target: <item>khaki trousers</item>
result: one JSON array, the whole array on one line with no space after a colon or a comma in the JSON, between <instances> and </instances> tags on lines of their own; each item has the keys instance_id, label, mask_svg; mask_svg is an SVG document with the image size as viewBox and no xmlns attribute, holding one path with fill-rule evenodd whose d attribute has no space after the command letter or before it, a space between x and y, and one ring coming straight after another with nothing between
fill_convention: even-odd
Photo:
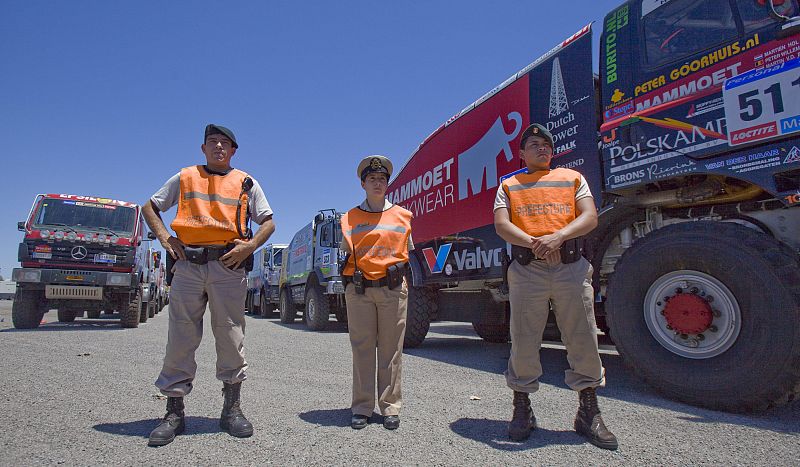
<instances>
[{"instance_id":1,"label":"khaki trousers","mask_svg":"<svg viewBox=\"0 0 800 467\"><path fill-rule=\"evenodd\" d=\"M219 261L213 261L202 266L179 259L176 266L170 292L168 337L163 367L155 384L164 395L176 397L188 395L191 391L197 367L195 353L201 341L203 330L203 318L207 305L209 305L217 356L216 367L216 378L224 382L237 383L246 379L247 364L245 360L243 347L245 326L244 309L246 294L246 281L244 269L230 270Z\"/></svg>"},{"instance_id":2,"label":"khaki trousers","mask_svg":"<svg viewBox=\"0 0 800 467\"><path fill-rule=\"evenodd\" d=\"M348 324L353 360L352 414L370 416L375 408L376 356L377 350L377 382L378 406L382 416L399 415L402 401L401 386L401 363L406 323L408 290L405 280L402 285L392 290L387 287L367 287L364 295L355 294L355 287L352 283L347 285L345 295L347 310Z\"/></svg>"},{"instance_id":3,"label":"khaki trousers","mask_svg":"<svg viewBox=\"0 0 800 467\"><path fill-rule=\"evenodd\" d=\"M577 262L550 266L544 261L533 261L524 267L515 261L511 263L508 273L511 312L510 331L512 343L506 378L508 387L516 391L531 393L537 391L539 386L538 380L542 373L539 353L550 305L552 306L567 354L570 369L565 371L565 382L572 389L578 391L591 387L601 387L605 385L604 369L598 353L597 331L593 307L592 266L584 257Z\"/></svg>"}]
</instances>

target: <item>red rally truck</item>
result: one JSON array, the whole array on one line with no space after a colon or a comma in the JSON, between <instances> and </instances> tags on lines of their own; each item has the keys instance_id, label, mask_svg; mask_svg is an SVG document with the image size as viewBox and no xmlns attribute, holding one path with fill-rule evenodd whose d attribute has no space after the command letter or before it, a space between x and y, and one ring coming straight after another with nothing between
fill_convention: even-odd
<instances>
[{"instance_id":1,"label":"red rally truck","mask_svg":"<svg viewBox=\"0 0 800 467\"><path fill-rule=\"evenodd\" d=\"M597 321L632 371L665 395L691 404L731 411L755 411L786 403L800 391L800 97L800 24L798 0L630 0L608 13L602 25L598 72L593 74L590 24L453 116L423 141L389 184L388 199L412 211L415 246L412 256L406 346L421 345L432 319L472 322L477 333L488 341L507 342L509 307L503 272L509 246L495 234L492 204L501 178L523 168L518 153L520 132L533 121L546 125L555 138L553 165L575 169L587 178L599 211L599 225L586 240L586 255L593 265Z\"/></svg>"},{"instance_id":2,"label":"red rally truck","mask_svg":"<svg viewBox=\"0 0 800 467\"><path fill-rule=\"evenodd\" d=\"M153 252L149 247L153 234L148 232L138 205L113 199L63 194L41 194L36 197L27 220L18 223L18 229L24 232L23 241L19 244L18 257L22 268L15 268L12 274L17 286L12 309L12 320L16 328L37 328L45 312L57 308L59 321L70 322L87 312L89 318L99 317L100 311L119 312L122 327L133 328L153 315L155 307L150 295L153 281Z\"/></svg>"}]
</instances>

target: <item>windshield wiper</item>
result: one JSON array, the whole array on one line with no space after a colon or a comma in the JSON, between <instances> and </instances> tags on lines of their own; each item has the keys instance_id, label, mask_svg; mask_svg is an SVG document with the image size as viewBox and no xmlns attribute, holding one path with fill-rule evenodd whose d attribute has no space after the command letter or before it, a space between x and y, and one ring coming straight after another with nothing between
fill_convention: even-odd
<instances>
[{"instance_id":1,"label":"windshield wiper","mask_svg":"<svg viewBox=\"0 0 800 467\"><path fill-rule=\"evenodd\" d=\"M78 232L72 226L62 223L55 223L52 222L48 223L40 224L38 225L55 226L63 227L77 234Z\"/></svg>"},{"instance_id":2,"label":"windshield wiper","mask_svg":"<svg viewBox=\"0 0 800 467\"><path fill-rule=\"evenodd\" d=\"M96 226L98 227L93 227L100 230L106 231L110 233L115 236L119 237L122 236L111 229L103 226Z\"/></svg>"}]
</instances>

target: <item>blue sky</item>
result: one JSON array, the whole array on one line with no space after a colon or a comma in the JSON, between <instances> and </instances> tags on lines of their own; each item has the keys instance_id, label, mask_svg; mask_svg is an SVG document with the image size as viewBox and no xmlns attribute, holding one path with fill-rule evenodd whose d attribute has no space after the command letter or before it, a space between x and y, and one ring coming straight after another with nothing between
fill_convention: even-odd
<instances>
[{"instance_id":1,"label":"blue sky","mask_svg":"<svg viewBox=\"0 0 800 467\"><path fill-rule=\"evenodd\" d=\"M8 279L17 263L17 247L22 237L15 223L25 219L36 193L65 193L106 197L142 203L180 168L204 161L200 148L204 126L211 121L233 129L241 146L232 163L260 181L272 206L277 230L270 241L286 242L322 208L349 209L364 196L354 172L357 162L367 155L379 153L390 157L398 168L431 131L475 99L591 21L597 21L594 27L596 63L599 27L605 14L620 4L621 0L564 2L524 1L392 2L370 1L267 1L207 2L19 1L4 1L4 23L0 31L0 49L4 63L0 89L0 125L4 135L2 199L0 206L0 273Z\"/></svg>"}]
</instances>

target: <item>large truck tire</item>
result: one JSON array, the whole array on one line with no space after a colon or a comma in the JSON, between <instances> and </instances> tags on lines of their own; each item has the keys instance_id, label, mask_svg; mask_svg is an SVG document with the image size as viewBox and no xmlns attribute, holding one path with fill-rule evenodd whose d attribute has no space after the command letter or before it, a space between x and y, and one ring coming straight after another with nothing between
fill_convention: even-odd
<instances>
[{"instance_id":1,"label":"large truck tire","mask_svg":"<svg viewBox=\"0 0 800 467\"><path fill-rule=\"evenodd\" d=\"M289 296L287 289L284 289L280 292L279 305L280 322L284 324L290 324L295 322L297 313L296 309Z\"/></svg>"},{"instance_id":2,"label":"large truck tire","mask_svg":"<svg viewBox=\"0 0 800 467\"><path fill-rule=\"evenodd\" d=\"M273 304L267 302L267 295L266 291L262 290L260 297L260 316L264 318L275 318L275 309Z\"/></svg>"},{"instance_id":3,"label":"large truck tire","mask_svg":"<svg viewBox=\"0 0 800 467\"><path fill-rule=\"evenodd\" d=\"M150 300L152 301L147 302L147 314L148 318L154 318L156 313L156 303L154 300Z\"/></svg>"},{"instance_id":4,"label":"large truck tire","mask_svg":"<svg viewBox=\"0 0 800 467\"><path fill-rule=\"evenodd\" d=\"M491 309L485 310L481 317L481 321L472 321L473 328L478 336L484 340L491 343L506 343L510 341L510 307L507 301L504 307L492 307Z\"/></svg>"},{"instance_id":5,"label":"large truck tire","mask_svg":"<svg viewBox=\"0 0 800 467\"><path fill-rule=\"evenodd\" d=\"M342 323L346 323L348 322L346 305L341 305L335 304L337 305L332 305L337 322ZM331 297L332 299L335 297Z\"/></svg>"},{"instance_id":6,"label":"large truck tire","mask_svg":"<svg viewBox=\"0 0 800 467\"><path fill-rule=\"evenodd\" d=\"M141 289L136 289L134 296L122 301L119 311L120 313L120 323L122 328L134 328L138 327L140 321L141 307Z\"/></svg>"},{"instance_id":7,"label":"large truck tire","mask_svg":"<svg viewBox=\"0 0 800 467\"><path fill-rule=\"evenodd\" d=\"M139 322L142 323L146 323L149 317L149 302L143 302L142 300L140 307L140 315Z\"/></svg>"},{"instance_id":8,"label":"large truck tire","mask_svg":"<svg viewBox=\"0 0 800 467\"><path fill-rule=\"evenodd\" d=\"M30 329L37 328L40 324L46 310L43 304L44 297L42 292L33 290L26 290L17 288L12 306L12 321L15 328L20 329Z\"/></svg>"},{"instance_id":9,"label":"large truck tire","mask_svg":"<svg viewBox=\"0 0 800 467\"><path fill-rule=\"evenodd\" d=\"M738 224L700 221L671 225L658 230L634 243L622 256L609 283L606 309L612 337L621 356L634 373L667 396L690 404L732 412L753 412L784 404L800 392L800 263L795 252L769 236Z\"/></svg>"},{"instance_id":10,"label":"large truck tire","mask_svg":"<svg viewBox=\"0 0 800 467\"><path fill-rule=\"evenodd\" d=\"M321 287L314 281L310 281L306 291L305 302L305 318L306 324L312 331L323 331L327 326L330 314L330 303L329 299L324 293Z\"/></svg>"},{"instance_id":11,"label":"large truck tire","mask_svg":"<svg viewBox=\"0 0 800 467\"><path fill-rule=\"evenodd\" d=\"M416 287L408 285L408 299L406 329L404 341L404 347L409 348L418 347L424 340L429 330L430 324L436 313L437 305L437 294L436 290L428 287ZM412 282L408 280L409 285Z\"/></svg>"},{"instance_id":12,"label":"large truck tire","mask_svg":"<svg viewBox=\"0 0 800 467\"><path fill-rule=\"evenodd\" d=\"M65 306L60 306L57 311L57 317L59 322L74 322L77 316L78 311L72 308ZM81 315L83 314L81 310Z\"/></svg>"}]
</instances>

